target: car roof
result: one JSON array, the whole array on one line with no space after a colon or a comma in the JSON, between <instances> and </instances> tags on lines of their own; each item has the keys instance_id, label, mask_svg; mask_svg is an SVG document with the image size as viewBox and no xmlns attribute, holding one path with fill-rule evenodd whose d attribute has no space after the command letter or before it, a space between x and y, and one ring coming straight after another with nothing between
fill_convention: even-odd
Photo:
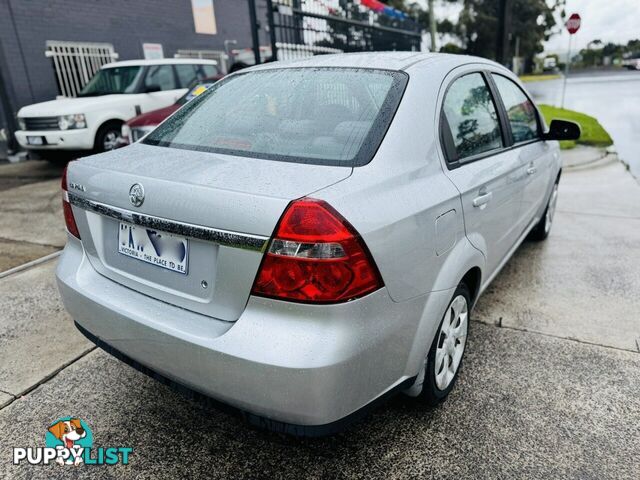
<instances>
[{"instance_id":1,"label":"car roof","mask_svg":"<svg viewBox=\"0 0 640 480\"><path fill-rule=\"evenodd\" d=\"M149 59L130 60L107 63L100 68L110 68L117 67L136 66L161 65L172 64L193 64L218 65L217 61L213 60L190 58L169 58L165 59L147 60Z\"/></svg>"},{"instance_id":2,"label":"car roof","mask_svg":"<svg viewBox=\"0 0 640 480\"><path fill-rule=\"evenodd\" d=\"M321 55L296 60L272 62L251 67L250 70L277 68L322 67L376 68L381 69L402 71L418 64L440 64L445 63L453 68L457 66L472 63L482 63L497 66L501 65L483 58L465 55L437 53L407 52L359 52L357 53L348 53Z\"/></svg>"}]
</instances>

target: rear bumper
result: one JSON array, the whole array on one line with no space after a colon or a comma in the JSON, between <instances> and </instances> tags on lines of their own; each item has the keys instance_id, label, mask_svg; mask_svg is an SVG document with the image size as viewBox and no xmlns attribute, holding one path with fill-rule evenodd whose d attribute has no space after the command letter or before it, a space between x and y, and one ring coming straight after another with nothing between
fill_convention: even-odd
<instances>
[{"instance_id":1,"label":"rear bumper","mask_svg":"<svg viewBox=\"0 0 640 480\"><path fill-rule=\"evenodd\" d=\"M425 336L431 338L441 314L425 325L420 319L438 310L442 311L450 295L449 291L439 292L401 303L393 302L384 288L354 302L331 306L311 306L251 297L244 312L236 322L225 322L181 309L143 295L120 285L98 274L89 263L79 240L69 239L57 269L58 284L65 306L80 327L99 344L107 345L120 354L174 382L265 419L303 426L324 426L350 416L368 404L401 386L418 373L425 352L415 345L418 338Z\"/></svg>"},{"instance_id":2,"label":"rear bumper","mask_svg":"<svg viewBox=\"0 0 640 480\"><path fill-rule=\"evenodd\" d=\"M85 129L53 131L49 130L43 131L29 131L19 130L15 132L15 137L22 148L28 150L90 150L94 148L94 134L93 130L86 128ZM28 143L27 138L28 137L44 137L46 142L44 145L32 145Z\"/></svg>"}]
</instances>

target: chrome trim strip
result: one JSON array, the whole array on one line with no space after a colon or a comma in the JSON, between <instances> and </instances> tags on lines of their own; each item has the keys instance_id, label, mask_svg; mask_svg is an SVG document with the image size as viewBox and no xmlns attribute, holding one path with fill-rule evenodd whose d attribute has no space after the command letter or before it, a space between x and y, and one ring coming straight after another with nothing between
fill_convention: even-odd
<instances>
[{"instance_id":1,"label":"chrome trim strip","mask_svg":"<svg viewBox=\"0 0 640 480\"><path fill-rule=\"evenodd\" d=\"M107 205L83 198L68 191L68 199L71 204L79 208L90 211L122 221L137 225L183 236L211 242L225 246L256 251L264 253L268 244L269 237L234 232L170 220L159 217L147 215Z\"/></svg>"}]
</instances>

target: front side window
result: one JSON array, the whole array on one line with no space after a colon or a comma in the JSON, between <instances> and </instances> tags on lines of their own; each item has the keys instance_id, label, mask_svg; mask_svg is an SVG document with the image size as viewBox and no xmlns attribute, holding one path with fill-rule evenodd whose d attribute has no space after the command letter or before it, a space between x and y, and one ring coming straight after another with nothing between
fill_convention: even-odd
<instances>
[{"instance_id":1,"label":"front side window","mask_svg":"<svg viewBox=\"0 0 640 480\"><path fill-rule=\"evenodd\" d=\"M142 72L142 67L138 66L129 66L125 67L119 67L105 68L98 71L95 75L85 86L78 95L79 97L96 96L112 94L116 94L135 93L135 89Z\"/></svg>"},{"instance_id":2,"label":"front side window","mask_svg":"<svg viewBox=\"0 0 640 480\"><path fill-rule=\"evenodd\" d=\"M177 87L172 65L153 65L149 67L144 83L146 89L158 89L162 91L177 89Z\"/></svg>"},{"instance_id":3,"label":"front side window","mask_svg":"<svg viewBox=\"0 0 640 480\"><path fill-rule=\"evenodd\" d=\"M175 66L176 70L180 83L183 88L187 88L192 86L198 78L195 65L183 64L179 64Z\"/></svg>"},{"instance_id":4,"label":"front side window","mask_svg":"<svg viewBox=\"0 0 640 480\"><path fill-rule=\"evenodd\" d=\"M215 65L187 64L179 64L175 66L180 83L183 88L189 88L195 85L199 81L206 80L210 80L221 75Z\"/></svg>"},{"instance_id":5,"label":"front side window","mask_svg":"<svg viewBox=\"0 0 640 480\"><path fill-rule=\"evenodd\" d=\"M533 104L519 87L515 83L503 76L494 74L492 76L505 106L513 137L515 144L539 138L538 127L538 123L536 110Z\"/></svg>"},{"instance_id":6,"label":"front side window","mask_svg":"<svg viewBox=\"0 0 640 480\"><path fill-rule=\"evenodd\" d=\"M444 102L444 112L453 138L453 142L458 160L484 153L502 147L502 136L496 108L489 89L481 73L472 73L455 80L448 90Z\"/></svg>"},{"instance_id":7,"label":"front side window","mask_svg":"<svg viewBox=\"0 0 640 480\"><path fill-rule=\"evenodd\" d=\"M216 65L211 65L207 64L205 65L199 65L197 69L198 73L198 79L201 80L207 78L216 77L214 76L221 75Z\"/></svg>"},{"instance_id":8,"label":"front side window","mask_svg":"<svg viewBox=\"0 0 640 480\"><path fill-rule=\"evenodd\" d=\"M401 98L407 79L405 73L368 69L336 68L287 68L241 73L218 82L206 92L188 104L146 138L145 143L161 146L213 152L301 163L353 166L368 163L379 146Z\"/></svg>"}]
</instances>

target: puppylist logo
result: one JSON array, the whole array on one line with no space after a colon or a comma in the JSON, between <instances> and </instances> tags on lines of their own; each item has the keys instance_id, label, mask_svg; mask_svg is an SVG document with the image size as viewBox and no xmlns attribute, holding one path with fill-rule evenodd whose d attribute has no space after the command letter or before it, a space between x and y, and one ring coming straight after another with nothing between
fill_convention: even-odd
<instances>
[{"instance_id":1,"label":"puppylist logo","mask_svg":"<svg viewBox=\"0 0 640 480\"><path fill-rule=\"evenodd\" d=\"M93 448L93 433L84 421L76 417L62 417L50 425L45 435L45 447L13 447L13 464L18 465L24 463L35 465L47 465L54 462L60 465L114 465L120 463L126 465L129 461L129 457L134 449L126 447Z\"/></svg>"}]
</instances>

